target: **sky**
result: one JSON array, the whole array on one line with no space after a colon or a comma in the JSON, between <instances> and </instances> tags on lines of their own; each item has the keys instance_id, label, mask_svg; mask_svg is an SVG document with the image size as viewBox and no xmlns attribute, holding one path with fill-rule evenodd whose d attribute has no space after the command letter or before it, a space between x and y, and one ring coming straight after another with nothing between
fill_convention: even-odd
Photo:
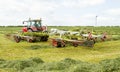
<instances>
[{"instance_id":1,"label":"sky","mask_svg":"<svg viewBox=\"0 0 120 72\"><path fill-rule=\"evenodd\" d=\"M29 18L34 19L42 19L42 23L43 25L54 26L120 26L120 0L0 0L0 26L17 25L24 25L21 23L25 20L28 20Z\"/></svg>"}]
</instances>

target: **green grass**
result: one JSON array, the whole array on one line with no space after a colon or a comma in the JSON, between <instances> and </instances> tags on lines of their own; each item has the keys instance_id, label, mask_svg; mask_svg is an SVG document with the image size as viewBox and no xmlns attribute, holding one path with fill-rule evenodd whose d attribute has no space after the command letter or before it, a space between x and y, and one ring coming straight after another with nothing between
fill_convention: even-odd
<instances>
[{"instance_id":1,"label":"green grass","mask_svg":"<svg viewBox=\"0 0 120 72\"><path fill-rule=\"evenodd\" d=\"M85 62L79 60L75 60L70 58L66 58L60 61L54 62L45 62L41 59L37 57L33 58L30 58L22 60L8 60L0 59L0 68L7 69L8 69L9 72L119 72L120 70L120 57L112 59L106 59L101 61L97 63L93 63Z\"/></svg>"},{"instance_id":2,"label":"green grass","mask_svg":"<svg viewBox=\"0 0 120 72\"><path fill-rule=\"evenodd\" d=\"M4 59L9 60L24 59L32 57L38 57L42 59L47 62L58 61L59 61L66 58L72 58L72 59L85 61L92 62L97 62L101 60L111 58L115 58L120 56L120 43L119 39L118 41L109 41L97 43L95 45L93 48L89 47L85 47L81 46L77 47L70 46L62 48L56 48L51 46L51 44L50 40L47 42L27 43L29 42L23 41L25 42L15 43L15 42L10 40L6 38L5 38L3 34L0 34L0 40L1 38L0 45L0 58ZM36 50L31 48L35 46L37 46Z\"/></svg>"},{"instance_id":3,"label":"green grass","mask_svg":"<svg viewBox=\"0 0 120 72\"><path fill-rule=\"evenodd\" d=\"M13 27L3 28L4 27L0 28L0 59L11 60L24 60L33 57L41 58L43 60L48 63L51 62L57 62L65 59L66 58L70 58L76 60L80 60L85 62L96 63L100 62L102 60L107 59L111 59L115 58L120 57L120 43L119 36L120 33L118 29L120 28L118 27L113 27L113 31L111 27L107 27L105 30L103 26L100 30L100 27L96 28L94 28L97 32L103 31L109 30L109 34L113 34L114 39L115 37L115 42L114 40L103 42L96 43L93 48L89 47L85 47L81 46L77 47L69 46L62 48L56 48L51 46L51 40L48 40L48 42L43 42L29 43L25 41L23 41L19 43L17 43L11 40L7 39L4 35L4 33L15 32L20 31L21 27ZM12 72L15 70L5 69L0 69L0 72ZM65 27L58 27L56 28L63 29ZM67 27L65 29L69 29L71 28ZM77 27L73 29L77 29L80 27ZM93 27L88 27L88 29L90 29ZM49 28L51 28L50 26ZM117 33L118 35L116 35ZM117 40L116 38L117 36Z\"/></svg>"},{"instance_id":4,"label":"green grass","mask_svg":"<svg viewBox=\"0 0 120 72\"><path fill-rule=\"evenodd\" d=\"M94 31L96 35L97 34L100 34L104 32L107 32L108 36L109 34L112 35L120 35L120 31L119 33L120 26L101 26L97 27L89 26L48 26L48 30L49 32L51 28L55 28L63 30L77 31L83 30L86 34L88 30L89 31ZM20 27L21 26L17 27L13 26L3 27L0 26L0 33L4 32L2 31L9 32L14 32L21 31L22 30L22 26Z\"/></svg>"}]
</instances>

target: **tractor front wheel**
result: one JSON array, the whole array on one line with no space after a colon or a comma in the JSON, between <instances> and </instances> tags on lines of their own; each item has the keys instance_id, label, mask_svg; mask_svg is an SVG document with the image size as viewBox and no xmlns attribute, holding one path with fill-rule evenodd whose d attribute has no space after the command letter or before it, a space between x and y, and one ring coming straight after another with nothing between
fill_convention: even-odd
<instances>
[{"instance_id":1,"label":"tractor front wheel","mask_svg":"<svg viewBox=\"0 0 120 72\"><path fill-rule=\"evenodd\" d=\"M33 30L32 29L28 29L28 32L33 32Z\"/></svg>"}]
</instances>

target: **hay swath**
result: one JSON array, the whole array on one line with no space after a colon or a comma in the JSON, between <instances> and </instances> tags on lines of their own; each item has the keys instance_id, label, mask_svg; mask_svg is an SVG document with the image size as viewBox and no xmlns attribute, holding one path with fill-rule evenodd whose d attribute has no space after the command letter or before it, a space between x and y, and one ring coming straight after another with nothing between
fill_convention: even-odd
<instances>
[{"instance_id":1,"label":"hay swath","mask_svg":"<svg viewBox=\"0 0 120 72\"><path fill-rule=\"evenodd\" d=\"M13 40L18 43L22 40L32 43L31 42L39 41L44 42L42 41L47 41L49 36L47 33L43 33L35 32L37 33L33 32L27 32L29 33L19 34L6 34L6 37L12 40Z\"/></svg>"}]
</instances>

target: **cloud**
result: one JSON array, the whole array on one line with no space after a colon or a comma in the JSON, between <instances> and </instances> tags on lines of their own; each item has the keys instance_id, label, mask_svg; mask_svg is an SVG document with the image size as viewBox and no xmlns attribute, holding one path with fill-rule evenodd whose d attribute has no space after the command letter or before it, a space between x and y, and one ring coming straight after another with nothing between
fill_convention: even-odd
<instances>
[{"instance_id":1,"label":"cloud","mask_svg":"<svg viewBox=\"0 0 120 72\"><path fill-rule=\"evenodd\" d=\"M29 16L30 17L33 19L40 18L40 16L43 20L42 22L43 24L52 25L95 25L95 18L96 14L94 13L86 12L86 9L90 8L90 11L92 7L95 7L106 3L107 0L4 0L0 2L0 15L1 13L0 20L1 20L0 25L22 25L22 21L24 20L28 20ZM105 23L114 24L114 23L119 24L120 8L115 8L117 9L109 9L103 12L102 15L98 16L98 24L100 25L104 25ZM100 10L99 13L101 13ZM95 11L94 9L93 11Z\"/></svg>"},{"instance_id":2,"label":"cloud","mask_svg":"<svg viewBox=\"0 0 120 72\"><path fill-rule=\"evenodd\" d=\"M106 0L64 0L62 4L62 5L66 7L70 7L75 8L75 7L82 8L86 7L93 6L105 3Z\"/></svg>"},{"instance_id":3,"label":"cloud","mask_svg":"<svg viewBox=\"0 0 120 72\"><path fill-rule=\"evenodd\" d=\"M19 0L21 1L17 0L3 0L5 1L1 1L0 4L0 11L1 15L0 19L1 21L0 25L6 24L7 25L18 25L19 23L19 26L22 22L22 20L27 19L30 17L33 18L38 18L43 17L43 18L47 17L47 14L48 16L50 12L54 10L57 6L57 5L52 2L51 3L42 1L36 0L32 1L34 0Z\"/></svg>"},{"instance_id":4,"label":"cloud","mask_svg":"<svg viewBox=\"0 0 120 72\"><path fill-rule=\"evenodd\" d=\"M79 26L83 26L90 25L91 26L95 24L95 16L97 15L93 14L86 14L75 16L77 15L71 14L64 14L66 15L61 16L63 15L59 15L57 18L55 14L52 19L52 21L55 23L52 25L59 25L57 26L62 25L75 26L73 25Z\"/></svg>"},{"instance_id":5,"label":"cloud","mask_svg":"<svg viewBox=\"0 0 120 72\"><path fill-rule=\"evenodd\" d=\"M107 26L111 25L115 26L118 25L119 27L120 23L120 8L115 8L113 9L112 7L111 9L107 9L107 10L100 12L103 13L99 16L98 17L98 24L100 25L102 25L105 26L103 25Z\"/></svg>"},{"instance_id":6,"label":"cloud","mask_svg":"<svg viewBox=\"0 0 120 72\"><path fill-rule=\"evenodd\" d=\"M111 15L117 15L115 16L119 15L120 17L120 8L113 8L115 9L110 9L105 11L104 13Z\"/></svg>"}]
</instances>

